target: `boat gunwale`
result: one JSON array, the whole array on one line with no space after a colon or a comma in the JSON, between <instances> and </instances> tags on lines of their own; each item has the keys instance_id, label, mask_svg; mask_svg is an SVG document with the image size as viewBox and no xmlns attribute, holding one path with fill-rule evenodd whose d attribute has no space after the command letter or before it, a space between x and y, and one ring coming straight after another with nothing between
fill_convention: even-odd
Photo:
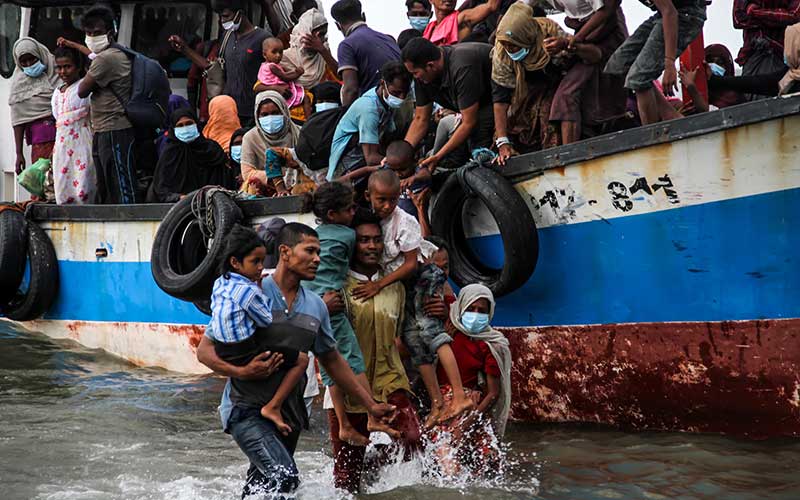
<instances>
[{"instance_id":1,"label":"boat gunwale","mask_svg":"<svg viewBox=\"0 0 800 500\"><path fill-rule=\"evenodd\" d=\"M564 167L582 162L661 144L678 141L739 127L794 115L800 113L800 93L790 95L760 100L673 120L606 134L574 143L525 154L510 158L505 167L500 167L496 170L514 183L522 182L541 175L547 170Z\"/></svg>"}]
</instances>

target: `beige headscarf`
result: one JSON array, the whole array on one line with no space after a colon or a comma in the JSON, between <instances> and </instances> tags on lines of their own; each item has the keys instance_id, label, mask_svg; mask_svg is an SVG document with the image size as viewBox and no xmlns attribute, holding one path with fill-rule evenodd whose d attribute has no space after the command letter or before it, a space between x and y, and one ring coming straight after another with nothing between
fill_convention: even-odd
<instances>
[{"instance_id":1,"label":"beige headscarf","mask_svg":"<svg viewBox=\"0 0 800 500\"><path fill-rule=\"evenodd\" d=\"M38 119L52 116L51 99L58 82L58 77L56 73L54 57L44 45L30 37L23 37L16 41L13 47L13 58L16 65L11 82L11 87L8 102L10 109L12 126L20 125L32 122ZM33 55L46 66L45 73L33 79L25 74L19 62L20 57L26 54Z\"/></svg>"},{"instance_id":2,"label":"beige headscarf","mask_svg":"<svg viewBox=\"0 0 800 500\"><path fill-rule=\"evenodd\" d=\"M534 17L532 8L526 4L518 2L512 5L503 17L496 30L496 41L492 58L492 80L499 86L516 89L512 100L512 107L517 103L522 103L528 92L528 86L525 81L526 72L539 71L550 63L550 57L544 49L543 41L547 38L565 36L563 30L551 19ZM501 42L510 43L530 51L524 60L516 62L509 57ZM509 114L514 114L513 110L509 110Z\"/></svg>"},{"instance_id":3,"label":"beige headscarf","mask_svg":"<svg viewBox=\"0 0 800 500\"><path fill-rule=\"evenodd\" d=\"M795 81L800 81L800 22L786 28L785 32L784 53L786 57L789 69L779 83L779 95L783 95L789 91Z\"/></svg>"},{"instance_id":4,"label":"beige headscarf","mask_svg":"<svg viewBox=\"0 0 800 500\"><path fill-rule=\"evenodd\" d=\"M243 139L241 162L244 174L246 164L263 171L266 160L266 151L270 148L294 148L298 139L300 129L291 119L290 112L283 97L279 93L272 91L265 91L258 94L255 99L254 114L256 125L246 133ZM271 101L277 106L284 118L285 125L281 131L275 134L267 134L260 126L258 120L258 110L265 101Z\"/></svg>"},{"instance_id":5,"label":"beige headscarf","mask_svg":"<svg viewBox=\"0 0 800 500\"><path fill-rule=\"evenodd\" d=\"M453 325L460 331L471 338L485 342L489 348L492 355L498 363L501 375L500 379L501 383L500 394L492 409L492 421L497 437L501 439L504 434L510 410L511 398L511 390L510 375L512 364L512 360L508 341L504 335L488 326L485 330L477 334L471 333L461 324L461 317L470 305L479 299L484 298L488 300L490 304L489 318L491 323L495 310L495 300L493 294L486 286L479 284L471 284L462 288L455 303L450 307L450 319Z\"/></svg>"},{"instance_id":6,"label":"beige headscarf","mask_svg":"<svg viewBox=\"0 0 800 500\"><path fill-rule=\"evenodd\" d=\"M291 71L302 66L304 73L296 82L304 88L309 89L322 82L328 65L321 54L312 50L304 49L301 41L302 37L329 24L322 11L315 8L308 10L302 14L292 32L290 38L290 48L284 52L284 59L282 63L286 70ZM325 41L326 48L329 45Z\"/></svg>"}]
</instances>

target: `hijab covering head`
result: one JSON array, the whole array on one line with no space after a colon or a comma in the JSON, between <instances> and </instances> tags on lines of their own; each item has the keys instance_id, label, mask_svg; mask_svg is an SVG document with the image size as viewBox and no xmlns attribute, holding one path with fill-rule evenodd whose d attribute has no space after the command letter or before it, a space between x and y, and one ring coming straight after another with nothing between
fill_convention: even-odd
<instances>
[{"instance_id":1,"label":"hijab covering head","mask_svg":"<svg viewBox=\"0 0 800 500\"><path fill-rule=\"evenodd\" d=\"M234 146L234 141L238 138L242 137L243 138L246 133L247 133L249 129L245 128L240 128L233 132L233 133L230 138L230 140L227 146L227 152L230 152L230 148Z\"/></svg>"},{"instance_id":2,"label":"hijab covering head","mask_svg":"<svg viewBox=\"0 0 800 500\"><path fill-rule=\"evenodd\" d=\"M503 17L496 30L496 41L492 57L492 80L499 86L515 89L512 105L523 102L528 92L528 86L525 79L526 72L538 71L546 67L550 61L550 57L545 50L543 42L546 38L562 36L563 32L555 22L546 18L534 17L532 8L526 4L518 2L512 5ZM510 43L524 49L529 49L529 53L522 61L514 62L504 48L501 42ZM513 114L513 110L508 111Z\"/></svg>"},{"instance_id":3,"label":"hijab covering head","mask_svg":"<svg viewBox=\"0 0 800 500\"><path fill-rule=\"evenodd\" d=\"M256 123L255 129L259 132L259 136L263 142L264 150L270 147L283 147L294 148L299 136L300 128L292 121L289 109L284 98L278 93L274 91L265 91L258 94L255 100L254 115ZM261 127L258 122L259 113L258 112L263 103L268 102L274 103L284 118L284 127L278 132L274 134L267 134Z\"/></svg>"},{"instance_id":4,"label":"hijab covering head","mask_svg":"<svg viewBox=\"0 0 800 500\"><path fill-rule=\"evenodd\" d=\"M231 97L227 95L221 95L212 99L209 103L209 119L203 131L204 136L218 143L227 154L229 151L229 145L232 135L236 130L241 128L241 124L238 115L238 109L235 100Z\"/></svg>"},{"instance_id":5,"label":"hijab covering head","mask_svg":"<svg viewBox=\"0 0 800 500\"><path fill-rule=\"evenodd\" d=\"M786 28L785 32L784 49L784 53L789 69L784 77L779 81L779 95L783 95L791 91L794 86L794 82L800 81L800 22Z\"/></svg>"},{"instance_id":6,"label":"hijab covering head","mask_svg":"<svg viewBox=\"0 0 800 500\"><path fill-rule=\"evenodd\" d=\"M196 124L198 121L195 113L186 107L173 112L170 118L170 127L166 145L159 159L155 179L155 192L163 198L163 193L186 193L207 185L226 185L226 173L227 157L220 146L215 142L205 138L202 134L192 142L184 143L175 136L175 126L180 119L186 117L191 118Z\"/></svg>"},{"instance_id":7,"label":"hijab covering head","mask_svg":"<svg viewBox=\"0 0 800 500\"><path fill-rule=\"evenodd\" d=\"M330 81L326 81L314 86L311 90L314 97L314 103L322 101L331 102L335 102L341 105L341 92L342 86L338 82Z\"/></svg>"},{"instance_id":8,"label":"hijab covering head","mask_svg":"<svg viewBox=\"0 0 800 500\"><path fill-rule=\"evenodd\" d=\"M510 410L511 396L510 374L512 365L512 360L508 341L503 334L489 326L482 332L475 334L468 331L461 322L461 318L471 304L482 298L487 299L490 305L489 318L491 323L495 310L495 300L491 291L486 286L479 284L471 284L462 288L455 303L450 307L450 319L453 325L462 333L473 339L483 341L487 344L500 369L500 394L492 410L492 422L498 438L503 438Z\"/></svg>"},{"instance_id":9,"label":"hijab covering head","mask_svg":"<svg viewBox=\"0 0 800 500\"><path fill-rule=\"evenodd\" d=\"M13 47L13 58L16 66L11 79L11 88L8 101L10 108L12 126L21 125L52 116L51 99L54 91L58 84L58 77L56 73L54 57L44 45L30 37L23 37L16 41ZM25 74L20 63L20 58L27 54L35 57L47 68L43 74L35 78L30 77Z\"/></svg>"},{"instance_id":10,"label":"hijab covering head","mask_svg":"<svg viewBox=\"0 0 800 500\"><path fill-rule=\"evenodd\" d=\"M320 83L323 79L327 70L327 64L322 55L315 51L303 48L302 37L329 24L321 10L313 8L303 13L299 19L290 36L290 48L284 52L283 66L290 70L302 67L305 73L295 81L298 85L308 89ZM324 45L328 47L327 40Z\"/></svg>"},{"instance_id":11,"label":"hijab covering head","mask_svg":"<svg viewBox=\"0 0 800 500\"><path fill-rule=\"evenodd\" d=\"M705 47L705 57L706 61L715 60L724 68L727 76L735 76L735 70L733 58L731 53L727 47L721 44L713 44ZM719 108L729 107L743 102L743 96L738 92L730 90L713 90L709 89L709 104L713 105Z\"/></svg>"}]
</instances>

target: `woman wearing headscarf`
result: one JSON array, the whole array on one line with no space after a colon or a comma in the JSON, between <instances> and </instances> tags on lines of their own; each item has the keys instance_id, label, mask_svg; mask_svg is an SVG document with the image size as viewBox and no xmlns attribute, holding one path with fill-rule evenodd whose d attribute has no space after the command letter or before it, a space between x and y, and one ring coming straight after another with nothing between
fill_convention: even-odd
<instances>
[{"instance_id":1,"label":"woman wearing headscarf","mask_svg":"<svg viewBox=\"0 0 800 500\"><path fill-rule=\"evenodd\" d=\"M295 82L304 88L306 93L306 99L312 99L310 89L325 81L337 81L338 64L331 52L327 40L328 22L321 10L313 8L304 12L300 17L290 36L290 47L284 52L281 64L286 71L293 71L299 68L303 68L304 72ZM292 118L303 121L307 118L302 107L298 106L292 109Z\"/></svg>"},{"instance_id":2,"label":"woman wearing headscarf","mask_svg":"<svg viewBox=\"0 0 800 500\"><path fill-rule=\"evenodd\" d=\"M174 112L178 110L191 108L190 102L178 94L171 94L168 99L167 112L163 125L163 132L156 140L156 153L158 158L160 158L167 144L170 133L170 129L172 124L171 120Z\"/></svg>"},{"instance_id":3,"label":"woman wearing headscarf","mask_svg":"<svg viewBox=\"0 0 800 500\"><path fill-rule=\"evenodd\" d=\"M522 3L515 3L509 9L498 25L492 59L492 80L496 141L499 152L498 161L503 165L506 159L520 152L528 152L556 146L560 143L560 132L550 121L550 114L554 96L561 80L561 58L551 58L544 46L545 38L564 38L565 34L555 22L546 18L535 18L531 7Z\"/></svg>"},{"instance_id":4,"label":"woman wearing headscarf","mask_svg":"<svg viewBox=\"0 0 800 500\"><path fill-rule=\"evenodd\" d=\"M745 95L737 91L717 87L709 90L707 100L699 91L696 84L696 79L699 67L692 70L682 67L680 73L681 83L687 90L692 100L694 114L711 110L724 108L746 102ZM714 75L720 77L735 75L734 62L730 51L722 44L713 44L705 47L706 77Z\"/></svg>"},{"instance_id":5,"label":"woman wearing headscarf","mask_svg":"<svg viewBox=\"0 0 800 500\"><path fill-rule=\"evenodd\" d=\"M461 419L440 425L436 430L437 451L445 469L455 473L461 464L475 469L485 469L497 453L492 434L501 440L504 435L510 410L511 398L510 377L512 362L508 339L490 326L495 310L495 300L492 293L485 285L471 284L463 288L450 308L448 330L453 339L451 347L458 365L464 388L477 404L475 410ZM444 400L453 396L445 373L440 368L438 374ZM449 443L441 439L444 434L450 436ZM449 444L454 446L454 450L447 449Z\"/></svg>"},{"instance_id":6,"label":"woman wearing headscarf","mask_svg":"<svg viewBox=\"0 0 800 500\"><path fill-rule=\"evenodd\" d=\"M245 128L238 128L231 136L228 148L228 168L230 171L229 175L232 180L233 178L233 186L237 188L242 185L241 170L241 165L242 147L244 136L249 130Z\"/></svg>"},{"instance_id":7,"label":"woman wearing headscarf","mask_svg":"<svg viewBox=\"0 0 800 500\"><path fill-rule=\"evenodd\" d=\"M203 131L205 137L218 143L227 154L229 151L230 143L233 133L241 127L238 115L238 111L235 100L229 96L225 95L221 95L212 99L209 104L209 119Z\"/></svg>"},{"instance_id":8,"label":"woman wearing headscarf","mask_svg":"<svg viewBox=\"0 0 800 500\"><path fill-rule=\"evenodd\" d=\"M59 84L53 56L45 46L32 38L22 37L13 45L13 56L16 67L12 76L8 103L10 107L11 121L13 127L16 152L16 172L19 173L24 169L26 164L23 153L23 137L32 147L31 158L34 163L41 158L51 158L56 132L55 122L52 115L51 99L55 89Z\"/></svg>"},{"instance_id":9,"label":"woman wearing headscarf","mask_svg":"<svg viewBox=\"0 0 800 500\"><path fill-rule=\"evenodd\" d=\"M298 140L300 129L291 119L289 110L284 99L279 93L272 91L263 91L256 96L254 113L256 124L244 137L242 148L241 170L243 182L242 190L252 194L271 195L289 195L296 182L296 170L287 168L286 156L287 151L294 148Z\"/></svg>"},{"instance_id":10,"label":"woman wearing headscarf","mask_svg":"<svg viewBox=\"0 0 800 500\"><path fill-rule=\"evenodd\" d=\"M153 202L170 203L175 202L194 190L210 185L233 188L230 171L227 167L227 157L222 149L217 143L202 136L198 129L198 120L192 111L186 108L173 111L171 118L171 125L165 146L157 165L150 195L148 201Z\"/></svg>"},{"instance_id":11,"label":"woman wearing headscarf","mask_svg":"<svg viewBox=\"0 0 800 500\"><path fill-rule=\"evenodd\" d=\"M721 76L711 75L708 82L710 93L722 90L732 90L742 93L769 96L787 95L793 93L800 92L800 23L786 27L784 38L784 59L786 67L776 72L766 74L747 76Z\"/></svg>"}]
</instances>

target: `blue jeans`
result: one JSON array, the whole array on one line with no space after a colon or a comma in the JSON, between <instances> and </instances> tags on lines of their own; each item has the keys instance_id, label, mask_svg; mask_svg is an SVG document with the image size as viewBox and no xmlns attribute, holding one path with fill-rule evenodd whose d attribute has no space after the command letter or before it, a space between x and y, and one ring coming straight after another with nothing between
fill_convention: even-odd
<instances>
[{"instance_id":1,"label":"blue jeans","mask_svg":"<svg viewBox=\"0 0 800 500\"><path fill-rule=\"evenodd\" d=\"M260 409L241 408L235 405L228 421L228 428L234 440L251 462L247 475L247 481L243 489L242 498L256 494L264 496L261 498L278 499L293 498L292 492L299 486L299 474L293 456L299 436L298 430L285 437L280 434L273 423L260 415Z\"/></svg>"}]
</instances>

